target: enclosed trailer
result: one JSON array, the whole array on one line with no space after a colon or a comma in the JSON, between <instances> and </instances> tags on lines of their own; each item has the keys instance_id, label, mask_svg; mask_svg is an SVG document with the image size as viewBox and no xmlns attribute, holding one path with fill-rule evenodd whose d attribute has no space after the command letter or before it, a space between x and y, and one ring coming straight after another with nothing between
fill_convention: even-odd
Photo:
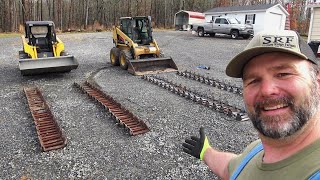
<instances>
[{"instance_id":1,"label":"enclosed trailer","mask_svg":"<svg viewBox=\"0 0 320 180\"><path fill-rule=\"evenodd\" d=\"M190 30L192 25L192 24L197 23L201 23L205 22L205 16L203 13L190 11L181 10L175 14L174 21L175 29L178 30Z\"/></svg>"}]
</instances>

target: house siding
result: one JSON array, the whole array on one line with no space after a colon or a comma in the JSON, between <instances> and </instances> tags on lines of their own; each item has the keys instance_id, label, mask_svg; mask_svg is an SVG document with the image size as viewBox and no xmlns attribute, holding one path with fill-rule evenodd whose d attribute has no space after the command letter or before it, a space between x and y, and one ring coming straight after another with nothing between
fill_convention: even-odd
<instances>
[{"instance_id":1,"label":"house siding","mask_svg":"<svg viewBox=\"0 0 320 180\"><path fill-rule=\"evenodd\" d=\"M317 8L314 8L313 12L313 16L312 29L310 35L310 40L313 41L320 41L320 7L315 7Z\"/></svg>"}]
</instances>

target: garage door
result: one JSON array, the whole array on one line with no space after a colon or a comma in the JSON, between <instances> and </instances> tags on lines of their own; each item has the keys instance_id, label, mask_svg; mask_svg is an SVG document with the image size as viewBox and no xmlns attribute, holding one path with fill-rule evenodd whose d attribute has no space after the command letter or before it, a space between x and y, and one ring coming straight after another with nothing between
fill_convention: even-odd
<instances>
[{"instance_id":1,"label":"garage door","mask_svg":"<svg viewBox=\"0 0 320 180\"><path fill-rule=\"evenodd\" d=\"M267 13L265 28L267 30L281 30L282 15L281 14L269 13L268 15Z\"/></svg>"}]
</instances>

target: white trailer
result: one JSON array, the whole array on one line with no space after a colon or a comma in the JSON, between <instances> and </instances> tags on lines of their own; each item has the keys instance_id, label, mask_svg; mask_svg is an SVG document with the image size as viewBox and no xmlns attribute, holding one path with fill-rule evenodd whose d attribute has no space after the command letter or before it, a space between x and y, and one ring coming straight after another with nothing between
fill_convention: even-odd
<instances>
[{"instance_id":1,"label":"white trailer","mask_svg":"<svg viewBox=\"0 0 320 180\"><path fill-rule=\"evenodd\" d=\"M205 16L203 13L190 11L181 10L175 14L174 23L176 31L177 30L190 30L192 25L192 24L197 23L203 23L205 20Z\"/></svg>"}]
</instances>

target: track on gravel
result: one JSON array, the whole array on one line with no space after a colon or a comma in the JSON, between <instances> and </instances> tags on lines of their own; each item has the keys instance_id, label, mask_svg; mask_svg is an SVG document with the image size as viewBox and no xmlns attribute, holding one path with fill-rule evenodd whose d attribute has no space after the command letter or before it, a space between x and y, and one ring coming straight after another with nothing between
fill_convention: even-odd
<instances>
[{"instance_id":1,"label":"track on gravel","mask_svg":"<svg viewBox=\"0 0 320 180\"><path fill-rule=\"evenodd\" d=\"M1 149L0 156L1 178L6 179L19 179L23 178L38 179L188 179L217 179L204 163L182 152L181 145L185 138L197 134L201 126L205 127L206 133L212 146L216 147L221 150L239 153L250 142L258 138L249 121L235 121L220 113L176 95L127 72L118 67L112 67L109 61L109 51L113 47L111 31L98 33L64 34L58 35L63 42L68 53L75 56L79 63L79 68L68 73L51 74L38 76L21 76L18 67L18 52L22 47L19 37L7 38L0 39L0 81L1 85L0 92L0 129L1 133L0 142ZM230 59L244 48L249 40L233 40L227 37L197 37L189 32L177 31L154 32L154 37L157 41L165 56L171 56L178 66L180 71L192 71L208 77L218 79L241 88L241 80L227 77L224 72L225 67ZM36 86L40 88L56 120L65 133L67 144L64 148L42 153L35 127L23 90L23 86ZM150 129L147 133L136 136L129 136L114 123L109 115L97 104L85 96L72 83L86 80L96 85L139 118L143 120ZM241 96L180 76L175 73L166 73L157 75L187 87L194 92L208 96L218 97L222 100L235 107L244 108ZM210 70L197 68L200 65L210 66Z\"/></svg>"}]
</instances>

